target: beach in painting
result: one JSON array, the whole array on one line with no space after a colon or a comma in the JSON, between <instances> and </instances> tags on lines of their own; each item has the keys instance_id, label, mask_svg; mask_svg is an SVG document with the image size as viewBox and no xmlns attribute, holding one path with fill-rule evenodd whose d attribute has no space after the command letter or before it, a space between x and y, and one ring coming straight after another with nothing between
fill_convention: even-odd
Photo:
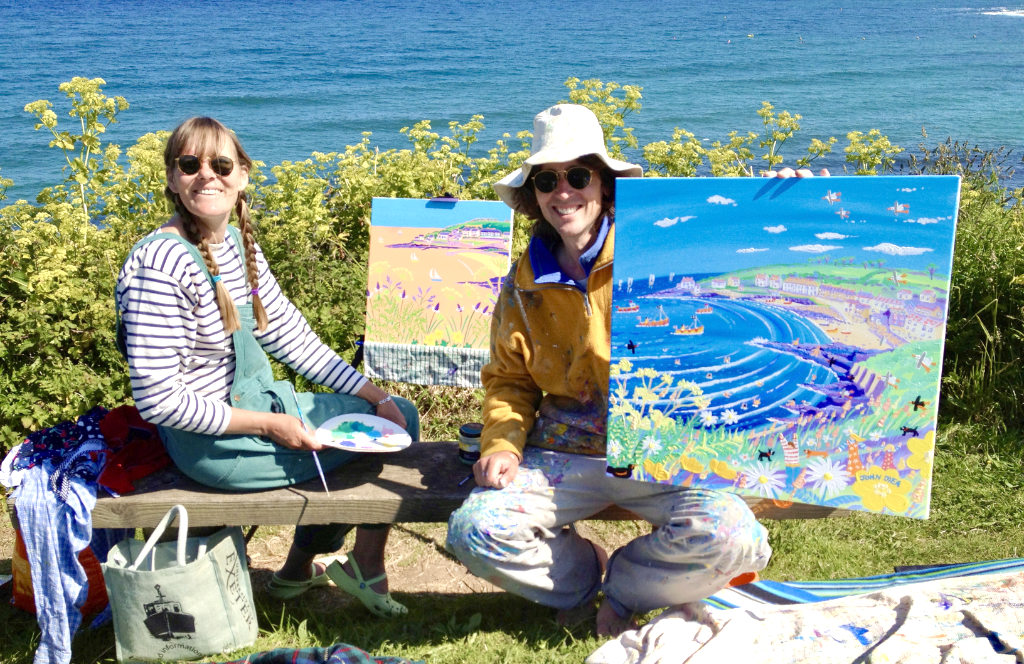
<instances>
[{"instance_id":1,"label":"beach in painting","mask_svg":"<svg viewBox=\"0 0 1024 664\"><path fill-rule=\"evenodd\" d=\"M832 178L811 184L705 181L682 185L620 182L612 330L608 472L645 481L726 489L774 499L919 517L927 516L938 391L958 183L955 178Z\"/></svg>"},{"instance_id":2,"label":"beach in painting","mask_svg":"<svg viewBox=\"0 0 1024 664\"><path fill-rule=\"evenodd\" d=\"M488 349L490 317L501 282L509 267L510 223L494 220L476 220L454 227L372 227L367 297L367 338L377 342ZM482 230L482 226L489 226L493 231Z\"/></svg>"}]
</instances>

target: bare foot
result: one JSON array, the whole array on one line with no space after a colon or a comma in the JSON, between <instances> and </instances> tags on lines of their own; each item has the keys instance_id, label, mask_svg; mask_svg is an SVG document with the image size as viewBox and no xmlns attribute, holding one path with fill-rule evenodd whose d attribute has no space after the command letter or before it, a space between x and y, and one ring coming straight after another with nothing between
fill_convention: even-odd
<instances>
[{"instance_id":1,"label":"bare foot","mask_svg":"<svg viewBox=\"0 0 1024 664\"><path fill-rule=\"evenodd\" d=\"M625 631L637 628L637 623L632 615L622 617L615 610L609 600L606 597L602 602L597 614L596 623L596 632L598 637L617 637Z\"/></svg>"},{"instance_id":2,"label":"bare foot","mask_svg":"<svg viewBox=\"0 0 1024 664\"><path fill-rule=\"evenodd\" d=\"M594 614L594 601L589 601L573 608L560 610L556 616L556 621L558 625L565 627L573 625L588 619ZM592 540L587 540L594 549L600 569L600 574L603 579L609 557L606 551L599 545Z\"/></svg>"}]
</instances>

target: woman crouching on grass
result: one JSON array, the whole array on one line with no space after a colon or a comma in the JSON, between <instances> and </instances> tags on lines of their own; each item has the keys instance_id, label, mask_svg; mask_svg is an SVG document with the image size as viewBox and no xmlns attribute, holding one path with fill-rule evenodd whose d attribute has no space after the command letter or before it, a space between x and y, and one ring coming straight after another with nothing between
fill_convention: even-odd
<instances>
[{"instance_id":1,"label":"woman crouching on grass","mask_svg":"<svg viewBox=\"0 0 1024 664\"><path fill-rule=\"evenodd\" d=\"M485 394L480 459L473 468L478 486L450 519L447 546L473 573L513 593L557 609L562 623L604 594L595 620L598 635L616 635L633 625L633 614L705 598L725 586L736 576L765 568L771 552L765 531L740 496L703 489L685 489L610 477L605 472L606 430L609 372L615 177L641 176L641 167L608 157L599 121L586 107L559 104L535 116L532 154L519 169L493 185L504 202L535 221L529 246L505 281L493 314L489 363L481 370ZM655 529L614 552L611 558L595 543L580 536L571 525L612 505L622 506L651 522Z\"/></svg>"},{"instance_id":2,"label":"woman crouching on grass","mask_svg":"<svg viewBox=\"0 0 1024 664\"><path fill-rule=\"evenodd\" d=\"M332 471L358 455L322 446L312 435L312 428L343 412L377 414L405 428L418 439L419 416L413 403L389 396L324 345L280 289L254 237L245 192L252 162L233 133L212 118L191 118L175 129L169 138L164 155L167 183L165 194L176 210L173 218L134 246L120 273L115 293L134 398L142 417L156 425L173 461L183 473L200 483L221 489L245 491L292 485L318 476L316 450L324 471ZM287 560L269 583L269 595L286 600L333 581L379 617L403 616L407 609L390 596L384 569L384 549L389 530L385 525L358 525L353 552L334 561L314 562L315 555L339 550L351 525L298 526ZM296 393L290 382L274 380L267 353L310 380L333 389L334 393ZM228 224L233 212L237 213L239 229Z\"/></svg>"}]
</instances>

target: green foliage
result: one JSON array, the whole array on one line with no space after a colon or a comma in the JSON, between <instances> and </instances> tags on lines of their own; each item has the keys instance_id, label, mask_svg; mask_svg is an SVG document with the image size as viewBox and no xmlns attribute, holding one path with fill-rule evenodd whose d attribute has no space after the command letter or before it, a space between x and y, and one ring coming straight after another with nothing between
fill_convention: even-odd
<instances>
[{"instance_id":1,"label":"green foliage","mask_svg":"<svg viewBox=\"0 0 1024 664\"><path fill-rule=\"evenodd\" d=\"M7 197L6 192L8 188L14 184L14 180L0 176L0 201L5 200Z\"/></svg>"},{"instance_id":2,"label":"green foliage","mask_svg":"<svg viewBox=\"0 0 1024 664\"><path fill-rule=\"evenodd\" d=\"M657 176L690 177L706 172L714 177L738 177L754 175L754 145L767 150L760 158L765 164L762 171L773 170L785 161L780 149L799 131L801 115L782 110L777 113L770 102L764 101L756 114L761 118L763 133L731 131L725 140L713 140L706 146L690 132L676 127L671 140L654 142L643 146L643 156L648 165L648 174ZM806 150L807 154L794 162L799 166L806 166L831 151L837 139L830 137L825 141L813 138Z\"/></svg>"},{"instance_id":3,"label":"green foliage","mask_svg":"<svg viewBox=\"0 0 1024 664\"><path fill-rule=\"evenodd\" d=\"M891 171L897 155L903 151L901 147L893 144L878 129L871 129L866 134L857 130L846 134L850 144L843 150L846 154L846 161L856 167L855 175L877 175L880 168L883 172Z\"/></svg>"},{"instance_id":4,"label":"green foliage","mask_svg":"<svg viewBox=\"0 0 1024 664\"><path fill-rule=\"evenodd\" d=\"M65 130L58 131L58 116L52 109L52 103L46 100L38 100L26 105L24 110L37 118L36 129L46 128L53 137L49 145L60 149L64 154L68 183L78 188L78 197L71 200L80 207L85 217L89 217L89 208L98 198L99 188L116 162L118 151L115 145L103 150L100 135L105 132L108 125L115 122L117 113L128 108L128 102L122 97L107 97L101 92L105 81L99 78L90 79L75 77L70 81L61 83L59 88L71 101L70 117L78 118L80 134Z\"/></svg>"},{"instance_id":5,"label":"green foliage","mask_svg":"<svg viewBox=\"0 0 1024 664\"><path fill-rule=\"evenodd\" d=\"M114 348L112 290L121 263L135 240L164 222L171 213L163 195L165 180L162 153L167 131L146 134L126 150L102 141L104 131L128 105L124 98L104 96L102 79L76 78L59 86L69 101L68 117L79 119L75 131L62 129L52 102L43 99L25 106L39 129L47 129L65 164L66 180L42 191L34 203L19 201L0 207L0 388L7 397L0 405L0 448L10 447L32 430L74 417L97 404L113 406L130 399L124 363ZM309 159L272 166L267 176L258 161L250 176L250 194L257 237L284 289L325 342L350 358L364 326L369 214L373 197L430 197L446 192L463 199L494 199L491 183L520 165L530 152L530 131L505 134L486 149L477 140L486 125L477 114L464 123L450 122L446 132L435 131L427 120L402 129L409 142L406 148L382 150L371 145L371 133L339 152L312 154ZM957 172L965 176L947 351L944 414L1017 425L1022 422L1020 375L1022 301L1016 275L1023 274L1020 192L1007 192L997 185L1005 156L947 144L910 161L922 172ZM726 138L704 142L678 127L669 139L640 147L649 175L671 176L751 176L760 160L765 170L785 162L781 150L795 141L801 117L765 102L757 112L761 131L731 131ZM641 109L641 87L567 78L568 101L588 105L600 119L612 154L639 147L627 117ZM877 130L849 133L846 158L861 174L890 170L900 150ZM425 430L432 430L431 419L457 425L465 398L444 389L389 386L416 399L425 413ZM830 152L836 139L811 139L799 166ZM526 246L528 224L520 217L515 223L514 256ZM12 181L0 177L0 201ZM469 403L471 411L479 407L478 393Z\"/></svg>"},{"instance_id":6,"label":"green foliage","mask_svg":"<svg viewBox=\"0 0 1024 664\"><path fill-rule=\"evenodd\" d=\"M605 83L596 79L581 80L575 77L569 77L564 84L569 90L569 98L558 103L567 102L586 106L594 112L602 126L610 156L623 159L623 147L638 148L638 142L633 133L633 129L625 126L625 119L628 114L641 108L642 87L630 85L621 86L614 82ZM616 97L616 91L621 93Z\"/></svg>"},{"instance_id":7,"label":"green foliage","mask_svg":"<svg viewBox=\"0 0 1024 664\"><path fill-rule=\"evenodd\" d=\"M965 144L948 141L932 150L922 148L922 155L911 160L910 165L915 172L960 175L962 179L960 207L957 226L944 362L942 416L947 420L984 423L998 431L1024 427L1024 292L1021 275L1024 271L1024 189L1009 190L999 183L1007 170L1003 151L985 151Z\"/></svg>"}]
</instances>

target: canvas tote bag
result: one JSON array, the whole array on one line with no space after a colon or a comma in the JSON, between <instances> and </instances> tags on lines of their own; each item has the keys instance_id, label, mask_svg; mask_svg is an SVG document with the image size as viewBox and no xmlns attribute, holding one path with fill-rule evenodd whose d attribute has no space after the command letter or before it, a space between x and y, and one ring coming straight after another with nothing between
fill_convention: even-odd
<instances>
[{"instance_id":1,"label":"canvas tote bag","mask_svg":"<svg viewBox=\"0 0 1024 664\"><path fill-rule=\"evenodd\" d=\"M131 539L122 540L109 553L107 563L101 567L111 606L116 642L116 657L119 662L181 660L193 659L251 645L256 640L258 629L245 553L245 544L240 527L224 528L208 537L187 537L187 513L183 505L174 505L145 542ZM157 542L176 514L178 518L177 541Z\"/></svg>"}]
</instances>

